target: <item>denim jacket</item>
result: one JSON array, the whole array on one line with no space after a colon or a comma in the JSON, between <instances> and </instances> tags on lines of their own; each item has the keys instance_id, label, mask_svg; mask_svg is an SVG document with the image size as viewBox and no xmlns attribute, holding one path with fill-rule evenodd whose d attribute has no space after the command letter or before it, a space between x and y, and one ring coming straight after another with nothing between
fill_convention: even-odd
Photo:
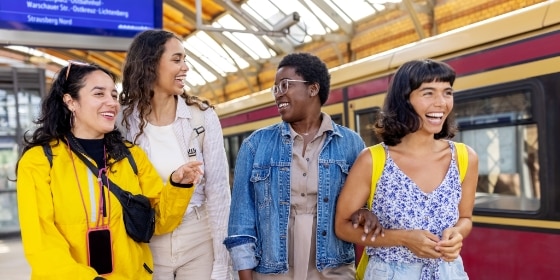
<instances>
[{"instance_id":1,"label":"denim jacket","mask_svg":"<svg viewBox=\"0 0 560 280\"><path fill-rule=\"evenodd\" d=\"M230 252L234 270L254 269L257 273L272 274L286 273L288 269L288 225L290 214L290 169L292 157L293 140L290 136L289 123L283 122L255 131L244 141L237 155L227 239L223 242ZM318 271L354 262L354 252L353 245L337 238L334 231L334 214L337 199L347 177L350 168L361 151L365 148L365 144L358 134L333 122L333 130L329 131L320 152L318 162L319 183L317 197L317 245L316 263Z\"/></svg>"}]
</instances>

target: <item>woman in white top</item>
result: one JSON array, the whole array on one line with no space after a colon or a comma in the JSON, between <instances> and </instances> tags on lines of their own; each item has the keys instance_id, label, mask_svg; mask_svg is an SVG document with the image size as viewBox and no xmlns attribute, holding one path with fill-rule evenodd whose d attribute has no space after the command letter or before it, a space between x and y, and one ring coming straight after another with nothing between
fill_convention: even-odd
<instances>
[{"instance_id":1,"label":"woman in white top","mask_svg":"<svg viewBox=\"0 0 560 280\"><path fill-rule=\"evenodd\" d=\"M126 133L126 138L142 147L164 180L170 169L181 163L195 159L203 162L204 176L198 184L182 222L172 233L153 237L150 244L154 258L154 279L231 279L229 254L222 243L227 233L227 223L231 198L230 194L228 166L223 141L221 126L216 113L208 103L184 92L185 80L188 69L185 50L179 38L171 32L160 30L148 30L137 35L130 46L123 68L123 90L120 96L120 102L124 107L122 124Z\"/></svg>"}]
</instances>

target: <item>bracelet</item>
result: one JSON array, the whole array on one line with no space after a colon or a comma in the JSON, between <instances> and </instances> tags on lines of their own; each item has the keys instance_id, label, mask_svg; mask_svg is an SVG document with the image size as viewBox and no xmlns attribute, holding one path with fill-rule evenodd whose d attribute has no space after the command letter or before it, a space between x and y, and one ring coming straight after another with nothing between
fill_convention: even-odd
<instances>
[{"instance_id":1,"label":"bracelet","mask_svg":"<svg viewBox=\"0 0 560 280\"><path fill-rule=\"evenodd\" d=\"M190 188L194 186L195 185L191 183L187 184L177 183L173 182L172 177L172 176L175 171L173 171L169 177L169 181L172 186L183 188Z\"/></svg>"}]
</instances>

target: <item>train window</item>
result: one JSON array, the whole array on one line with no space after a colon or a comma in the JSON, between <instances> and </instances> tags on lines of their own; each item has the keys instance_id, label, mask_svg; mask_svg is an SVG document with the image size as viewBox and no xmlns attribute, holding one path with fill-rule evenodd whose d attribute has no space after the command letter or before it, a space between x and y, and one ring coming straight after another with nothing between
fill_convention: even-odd
<instances>
[{"instance_id":1,"label":"train window","mask_svg":"<svg viewBox=\"0 0 560 280\"><path fill-rule=\"evenodd\" d=\"M333 122L334 121L336 124L343 125L343 121L342 114L335 114L337 115L332 115L330 116Z\"/></svg>"},{"instance_id":2,"label":"train window","mask_svg":"<svg viewBox=\"0 0 560 280\"><path fill-rule=\"evenodd\" d=\"M538 152L538 129L533 117L532 111L531 90L518 90L520 89L497 95L482 96L462 101L457 100L454 109L460 132L456 136L457 141L466 143L476 151L479 157L479 177L476 195L475 210L507 210L533 212L538 210L540 206L540 188Z\"/></svg>"},{"instance_id":3,"label":"train window","mask_svg":"<svg viewBox=\"0 0 560 280\"><path fill-rule=\"evenodd\" d=\"M228 162L230 171L230 185L234 184L233 183L233 175L235 167L235 163L238 152L242 142L246 138L253 132L251 131L245 133L224 137L224 143Z\"/></svg>"},{"instance_id":4,"label":"train window","mask_svg":"<svg viewBox=\"0 0 560 280\"><path fill-rule=\"evenodd\" d=\"M376 135L374 131L374 125L380 116L381 108L377 106L375 107L358 111L356 111L356 124L357 132L362 138L367 146L371 146L381 142L381 141Z\"/></svg>"}]
</instances>

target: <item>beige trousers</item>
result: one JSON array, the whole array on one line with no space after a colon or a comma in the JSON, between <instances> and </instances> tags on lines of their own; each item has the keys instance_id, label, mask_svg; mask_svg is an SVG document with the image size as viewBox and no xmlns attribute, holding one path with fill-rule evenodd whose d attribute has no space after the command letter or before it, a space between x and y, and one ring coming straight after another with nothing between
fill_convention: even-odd
<instances>
[{"instance_id":1,"label":"beige trousers","mask_svg":"<svg viewBox=\"0 0 560 280\"><path fill-rule=\"evenodd\" d=\"M208 215L204 204L185 216L179 226L171 233L153 237L149 243L154 259L154 280L163 280L210 279L214 260L212 239L208 221Z\"/></svg>"}]
</instances>

